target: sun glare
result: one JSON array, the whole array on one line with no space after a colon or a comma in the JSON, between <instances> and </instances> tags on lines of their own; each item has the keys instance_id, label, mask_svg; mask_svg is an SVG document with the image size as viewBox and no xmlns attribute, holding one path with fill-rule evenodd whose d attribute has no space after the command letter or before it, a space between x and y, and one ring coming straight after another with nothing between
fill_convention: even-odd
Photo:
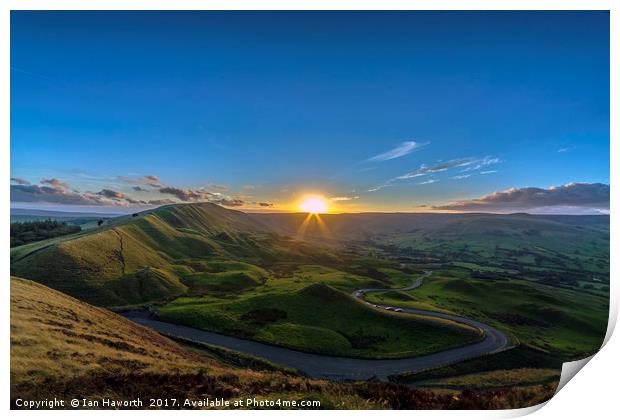
<instances>
[{"instance_id":1,"label":"sun glare","mask_svg":"<svg viewBox=\"0 0 620 420\"><path fill-rule=\"evenodd\" d=\"M327 203L325 199L321 197L315 197L310 197L305 199L299 206L300 210L309 213L316 214L325 213L328 209Z\"/></svg>"}]
</instances>

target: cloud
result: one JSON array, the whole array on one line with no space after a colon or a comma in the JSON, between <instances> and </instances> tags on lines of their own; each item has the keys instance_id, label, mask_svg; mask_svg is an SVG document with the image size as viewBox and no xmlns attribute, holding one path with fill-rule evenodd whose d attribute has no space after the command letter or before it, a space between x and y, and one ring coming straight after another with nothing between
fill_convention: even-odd
<instances>
[{"instance_id":1,"label":"cloud","mask_svg":"<svg viewBox=\"0 0 620 420\"><path fill-rule=\"evenodd\" d=\"M419 182L418 185L425 185L435 183L440 181L437 179L431 179L421 182Z\"/></svg>"},{"instance_id":2,"label":"cloud","mask_svg":"<svg viewBox=\"0 0 620 420\"><path fill-rule=\"evenodd\" d=\"M430 143L418 143L414 141L409 141L398 144L398 146L388 151L374 156L366 160L368 162L374 162L385 161L395 159L400 157L405 156L411 153L415 150Z\"/></svg>"},{"instance_id":3,"label":"cloud","mask_svg":"<svg viewBox=\"0 0 620 420\"><path fill-rule=\"evenodd\" d=\"M572 151L576 149L576 146L570 146L566 147L559 148L557 152L560 153L564 153Z\"/></svg>"},{"instance_id":4,"label":"cloud","mask_svg":"<svg viewBox=\"0 0 620 420\"><path fill-rule=\"evenodd\" d=\"M599 183L571 183L566 185L551 187L546 189L531 187L517 188L496 192L476 199L457 201L446 205L434 206L434 210L444 210L470 212L474 211L499 213L521 211L530 211L543 212L543 208L550 212L552 207L566 207L595 209L599 212L609 208L610 194L610 185Z\"/></svg>"},{"instance_id":5,"label":"cloud","mask_svg":"<svg viewBox=\"0 0 620 420\"><path fill-rule=\"evenodd\" d=\"M21 185L31 185L31 182L25 179L18 177L11 177L10 180L13 183Z\"/></svg>"},{"instance_id":6,"label":"cloud","mask_svg":"<svg viewBox=\"0 0 620 420\"><path fill-rule=\"evenodd\" d=\"M144 202L145 204L152 205L161 205L172 204L176 204L176 202L172 200L168 199L157 199L155 200L151 200Z\"/></svg>"},{"instance_id":7,"label":"cloud","mask_svg":"<svg viewBox=\"0 0 620 420\"><path fill-rule=\"evenodd\" d=\"M342 201L348 201L355 200L361 198L358 196L339 196L337 197L331 197L330 200L335 202Z\"/></svg>"},{"instance_id":8,"label":"cloud","mask_svg":"<svg viewBox=\"0 0 620 420\"><path fill-rule=\"evenodd\" d=\"M462 158L458 159L454 159L431 166L423 164L416 170L400 176L395 179L404 179L408 179L446 171L450 169L469 166L481 161L480 159L472 158Z\"/></svg>"},{"instance_id":9,"label":"cloud","mask_svg":"<svg viewBox=\"0 0 620 420\"><path fill-rule=\"evenodd\" d=\"M67 183L56 178L53 178L49 179L42 179L39 183L49 185L54 187L68 189L69 187Z\"/></svg>"},{"instance_id":10,"label":"cloud","mask_svg":"<svg viewBox=\"0 0 620 420\"><path fill-rule=\"evenodd\" d=\"M163 194L167 194L172 195L179 199L179 200L187 202L192 201L204 201L208 199L212 194L206 191L201 190L183 189L172 187L161 187L158 191Z\"/></svg>"},{"instance_id":11,"label":"cloud","mask_svg":"<svg viewBox=\"0 0 620 420\"><path fill-rule=\"evenodd\" d=\"M11 185L10 192L12 202L42 202L59 204L78 205L102 205L107 204L103 197L93 194L74 192L61 188L48 186L30 185Z\"/></svg>"},{"instance_id":12,"label":"cloud","mask_svg":"<svg viewBox=\"0 0 620 420\"><path fill-rule=\"evenodd\" d=\"M467 167L461 172L464 172L478 170L486 166L499 163L501 162L499 158L496 158L488 156L487 157L480 159L477 160L472 163L472 165L467 165Z\"/></svg>"},{"instance_id":13,"label":"cloud","mask_svg":"<svg viewBox=\"0 0 620 420\"><path fill-rule=\"evenodd\" d=\"M71 188L64 182L55 178L42 180L40 185L25 184L26 180L19 178L11 178L11 202L47 203L71 205L106 206L140 206L144 207L155 206L185 202L209 202L228 207L239 207L248 204L257 205L261 207L273 207L274 203L266 202L246 201L246 197L238 195L232 197L223 195L219 192L211 192L204 188L198 189L186 189L169 186L161 186L155 190L161 194L169 195L174 198L154 199L146 200L133 197L129 194L110 188L103 188L97 192L86 191L82 192ZM136 192L152 192L141 185L157 185L158 177L154 176L148 176L136 178L117 176L115 180L135 185L130 188ZM209 188L216 188L222 191L227 187L210 184Z\"/></svg>"},{"instance_id":14,"label":"cloud","mask_svg":"<svg viewBox=\"0 0 620 420\"><path fill-rule=\"evenodd\" d=\"M460 175L456 175L451 178L455 179L463 179L468 178L472 175L470 174L464 174Z\"/></svg>"},{"instance_id":15,"label":"cloud","mask_svg":"<svg viewBox=\"0 0 620 420\"><path fill-rule=\"evenodd\" d=\"M97 193L96 194L104 197L116 200L121 200L126 198L125 194L115 191L108 189L103 189Z\"/></svg>"},{"instance_id":16,"label":"cloud","mask_svg":"<svg viewBox=\"0 0 620 420\"><path fill-rule=\"evenodd\" d=\"M148 175L140 178L140 181L145 184L156 188L161 188L162 184L158 176L152 175Z\"/></svg>"},{"instance_id":17,"label":"cloud","mask_svg":"<svg viewBox=\"0 0 620 420\"><path fill-rule=\"evenodd\" d=\"M224 206L229 207L237 207L242 206L246 203L243 200L234 198L231 199L225 198L221 199L215 200L210 201L210 202Z\"/></svg>"},{"instance_id":18,"label":"cloud","mask_svg":"<svg viewBox=\"0 0 620 420\"><path fill-rule=\"evenodd\" d=\"M480 174L483 175L497 173L497 170L490 170L486 171L481 171Z\"/></svg>"},{"instance_id":19,"label":"cloud","mask_svg":"<svg viewBox=\"0 0 620 420\"><path fill-rule=\"evenodd\" d=\"M381 186L372 187L367 190L367 192L375 192L380 190L388 186L389 185L379 185Z\"/></svg>"},{"instance_id":20,"label":"cloud","mask_svg":"<svg viewBox=\"0 0 620 420\"><path fill-rule=\"evenodd\" d=\"M128 177L128 176L119 175L115 177L117 181L130 184L147 185L155 188L159 188L163 187L163 184L158 176L152 175L148 175L137 178Z\"/></svg>"},{"instance_id":21,"label":"cloud","mask_svg":"<svg viewBox=\"0 0 620 420\"><path fill-rule=\"evenodd\" d=\"M226 192L229 190L228 186L224 185L216 184L212 183L207 186L208 191L209 190L221 192Z\"/></svg>"}]
</instances>

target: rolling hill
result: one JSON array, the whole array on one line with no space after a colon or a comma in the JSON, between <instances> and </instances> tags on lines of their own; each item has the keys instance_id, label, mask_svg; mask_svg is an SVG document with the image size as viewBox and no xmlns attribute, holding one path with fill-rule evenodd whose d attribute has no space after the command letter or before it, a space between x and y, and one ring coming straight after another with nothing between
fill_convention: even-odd
<instances>
[{"instance_id":1,"label":"rolling hill","mask_svg":"<svg viewBox=\"0 0 620 420\"><path fill-rule=\"evenodd\" d=\"M37 283L19 278L11 278L11 398L14 409L16 398L37 400L56 397L67 401L72 398L132 400L141 397L147 405L149 398L189 398L198 400L206 398L260 397L275 392L282 397L296 400L310 397L322 401L323 405L376 408L381 405L377 402L364 401L350 386L317 381L282 373L273 369L255 371L226 366L199 352L191 351L152 331L104 309L94 307Z\"/></svg>"},{"instance_id":2,"label":"rolling hill","mask_svg":"<svg viewBox=\"0 0 620 420\"><path fill-rule=\"evenodd\" d=\"M124 401L141 399L143 409L164 407L149 407L150 398L175 399L183 403L186 398L192 401L220 398L232 401L249 398L294 401L320 401L320 408L371 409L385 408L400 409L516 408L537 404L551 397L555 388L551 385L512 386L501 390L477 391L444 390L440 393L414 390L402 385L386 383L337 383L306 378L254 361L255 370L235 367L213 359L213 354L222 355L222 349L189 349L109 311L92 306L35 282L13 277L11 281L11 352L10 387L12 408L21 408L24 400L37 401L58 398L68 407L70 399L77 399ZM226 354L226 360L238 360L241 356L237 354ZM171 408L202 408L191 405Z\"/></svg>"},{"instance_id":3,"label":"rolling hill","mask_svg":"<svg viewBox=\"0 0 620 420\"><path fill-rule=\"evenodd\" d=\"M49 286L91 303L106 306L120 306L157 301L180 295L188 291L188 286L179 281L182 275L205 273L198 261L215 258L266 262L293 259L319 260L332 257L327 251L274 234L269 228L242 212L230 210L208 203L166 206L154 210L113 219L99 228L83 234L61 238L35 246L18 247L11 250L11 274L43 282Z\"/></svg>"},{"instance_id":4,"label":"rolling hill","mask_svg":"<svg viewBox=\"0 0 620 420\"><path fill-rule=\"evenodd\" d=\"M379 236L388 236L397 235L402 238L415 237L421 241L459 240L468 239L490 240L489 247L493 246L509 237L526 241L535 241L542 238L559 241L568 239L575 244L585 234L600 234L602 238L609 235L609 216L532 215L523 213L507 214L473 213L448 214L443 213L344 213L340 214L323 214L319 216L324 228L312 217L305 230L304 237L341 240L367 240ZM282 234L297 235L299 227L307 216L305 213L253 213L248 216Z\"/></svg>"}]
</instances>

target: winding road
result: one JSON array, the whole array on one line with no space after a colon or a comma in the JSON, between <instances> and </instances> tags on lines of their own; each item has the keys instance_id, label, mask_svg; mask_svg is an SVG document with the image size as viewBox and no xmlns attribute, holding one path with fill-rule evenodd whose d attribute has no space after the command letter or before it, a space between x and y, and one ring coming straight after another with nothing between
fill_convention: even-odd
<instances>
[{"instance_id":1,"label":"winding road","mask_svg":"<svg viewBox=\"0 0 620 420\"><path fill-rule=\"evenodd\" d=\"M372 360L312 354L267 344L160 321L151 318L143 312L127 312L122 315L131 320L173 338L179 338L216 346L262 358L276 364L296 369L311 377L334 380L363 380L375 377L381 379L400 373L420 371L452 364L468 359L500 351L507 348L509 341L504 333L482 322L455 315L440 312L416 309L375 305L365 300L365 293L372 292L403 291L412 290L420 286L424 278L432 275L432 271L427 271L409 286L398 289L361 289L353 292L353 297L366 304L380 309L426 316L458 322L481 330L485 337L479 342L422 356L398 359Z\"/></svg>"}]
</instances>

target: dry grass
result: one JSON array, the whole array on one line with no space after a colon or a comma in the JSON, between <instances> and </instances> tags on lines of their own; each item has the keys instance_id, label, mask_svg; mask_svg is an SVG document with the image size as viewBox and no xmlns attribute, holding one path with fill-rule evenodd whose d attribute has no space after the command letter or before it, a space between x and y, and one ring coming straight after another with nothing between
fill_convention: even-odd
<instances>
[{"instance_id":1,"label":"dry grass","mask_svg":"<svg viewBox=\"0 0 620 420\"><path fill-rule=\"evenodd\" d=\"M546 369L520 368L522 369L500 370L457 376L421 382L417 384L422 386L435 387L480 388L490 388L531 385L546 384L552 384L559 381L559 377L560 371L555 369Z\"/></svg>"},{"instance_id":2,"label":"dry grass","mask_svg":"<svg viewBox=\"0 0 620 420\"><path fill-rule=\"evenodd\" d=\"M483 408L513 408L536 404L550 398L554 391L551 387L539 386L477 392L437 392L414 390L402 385L387 383L338 383L314 380L277 371L269 372L229 367L184 348L174 342L108 311L87 304L29 280L11 278L11 402L17 398L28 399L58 398L67 400L73 398L104 398L127 399L156 397L163 398L274 398L320 400L322 408L370 409Z\"/></svg>"}]
</instances>

